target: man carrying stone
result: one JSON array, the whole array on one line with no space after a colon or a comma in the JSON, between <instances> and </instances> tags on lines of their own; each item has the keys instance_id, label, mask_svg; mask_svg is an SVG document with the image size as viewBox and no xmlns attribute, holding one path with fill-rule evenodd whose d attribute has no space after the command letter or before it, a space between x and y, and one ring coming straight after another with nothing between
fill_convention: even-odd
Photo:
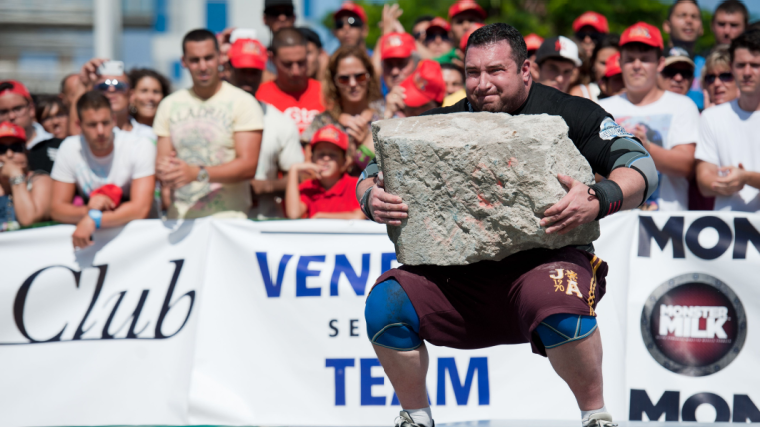
<instances>
[{"instance_id":1,"label":"man carrying stone","mask_svg":"<svg viewBox=\"0 0 760 427\"><path fill-rule=\"evenodd\" d=\"M396 427L434 427L425 387L428 355L423 339L435 345L466 349L482 348L502 344L531 343L533 352L548 357L555 371L567 382L581 409L583 426L613 426L611 415L606 411L602 390L602 347L594 310L605 291L606 264L594 255L589 241L586 246L522 251L498 261L483 261L461 266L401 266L382 275L368 297L365 312L369 336L380 361L393 385L403 409L396 421ZM594 171L609 179L589 187L567 176L557 175L568 192L559 202L545 211L541 224L547 234L564 233L618 211L637 207L652 193L658 182L653 162L641 144L617 125L605 111L589 100L570 96L532 81L525 42L518 31L506 24L492 24L475 31L469 39L465 54L466 98L451 107L435 109L425 114L480 112L501 112L517 115L546 113L561 116L569 127L568 135ZM380 224L399 225L407 216L408 207L400 197L386 193L376 164L372 163L364 172L357 187L357 196L366 215ZM557 281L561 281L568 292L555 292Z\"/></svg>"}]
</instances>

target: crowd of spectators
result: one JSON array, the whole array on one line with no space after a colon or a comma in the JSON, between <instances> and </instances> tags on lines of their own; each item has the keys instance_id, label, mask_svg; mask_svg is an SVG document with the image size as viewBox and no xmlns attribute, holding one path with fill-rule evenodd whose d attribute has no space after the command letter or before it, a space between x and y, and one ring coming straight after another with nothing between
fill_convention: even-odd
<instances>
[{"instance_id":1,"label":"crowd of spectators","mask_svg":"<svg viewBox=\"0 0 760 427\"><path fill-rule=\"evenodd\" d=\"M189 71L193 86L173 91L167 78L150 69L114 70L107 59L93 58L78 73L64 77L58 95L32 96L21 81L0 81L0 231L52 221L78 225L72 239L76 248L89 246L94 229L117 226L142 218L188 219L210 216L258 219L289 218L364 218L354 194L357 177L375 155L370 123L382 119L417 116L435 107L452 105L466 96L466 80L475 78L463 66L468 37L488 20L487 12L473 0L459 0L450 7L447 17L420 16L408 33L401 23L399 5L384 5L381 23L370 23L362 7L347 0L333 15L334 35L341 45L329 55L316 31L296 26L292 0L265 0L264 21L273 34L267 48L250 33L228 29L217 35L201 28L187 33L182 42L182 65ZM707 52L695 52L696 41L704 32L697 0L674 0L663 23L635 23L619 35L610 33L607 17L590 10L573 21L574 34L548 36L524 35L533 81L599 103L650 152L660 175L660 187L641 208L647 210L717 210L760 211L760 136L755 127L760 121L760 59L760 27L750 24L747 8L738 0L725 0L716 8L710 28L717 44ZM383 32L374 47L365 43L371 24L378 24Z\"/></svg>"}]
</instances>

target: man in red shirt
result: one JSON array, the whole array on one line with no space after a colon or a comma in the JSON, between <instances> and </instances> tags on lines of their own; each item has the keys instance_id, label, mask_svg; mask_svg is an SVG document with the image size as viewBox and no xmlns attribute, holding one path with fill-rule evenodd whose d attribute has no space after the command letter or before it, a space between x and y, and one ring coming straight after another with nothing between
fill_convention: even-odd
<instances>
[{"instance_id":1,"label":"man in red shirt","mask_svg":"<svg viewBox=\"0 0 760 427\"><path fill-rule=\"evenodd\" d=\"M312 163L300 163L291 167L286 190L286 208L287 218L296 219L304 217L311 218L356 219L365 219L355 195L355 189L358 178L349 176L346 172L346 151L348 147L348 136L333 125L328 125L316 131L310 143L312 150ZM305 175L311 178L305 181L299 185L299 175Z\"/></svg>"},{"instance_id":2,"label":"man in red shirt","mask_svg":"<svg viewBox=\"0 0 760 427\"><path fill-rule=\"evenodd\" d=\"M294 28L283 28L274 35L269 54L277 69L277 79L261 84L256 94L256 98L263 102L270 104L290 117L295 121L300 133L308 127L316 115L324 111L324 107L321 100L321 85L319 81L309 78L307 74L307 41L301 32Z\"/></svg>"}]
</instances>

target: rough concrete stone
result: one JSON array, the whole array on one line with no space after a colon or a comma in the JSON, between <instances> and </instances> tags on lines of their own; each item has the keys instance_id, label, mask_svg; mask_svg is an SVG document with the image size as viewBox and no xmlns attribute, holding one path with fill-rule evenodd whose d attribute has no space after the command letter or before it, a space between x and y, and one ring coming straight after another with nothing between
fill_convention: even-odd
<instances>
[{"instance_id":1,"label":"rough concrete stone","mask_svg":"<svg viewBox=\"0 0 760 427\"><path fill-rule=\"evenodd\" d=\"M592 242L599 237L599 222L586 224L565 235L546 234L539 223L544 211L560 200L568 191L557 180L557 173L566 174L588 185L594 184L594 177L590 166L568 137L568 128L562 117L545 115L512 115L482 112L426 116L378 121L371 126L386 191L400 196L409 207L409 217L399 226L388 226L388 234L396 246L397 258L403 264L463 265L483 260L498 260L520 251L538 247L555 248Z\"/></svg>"}]
</instances>

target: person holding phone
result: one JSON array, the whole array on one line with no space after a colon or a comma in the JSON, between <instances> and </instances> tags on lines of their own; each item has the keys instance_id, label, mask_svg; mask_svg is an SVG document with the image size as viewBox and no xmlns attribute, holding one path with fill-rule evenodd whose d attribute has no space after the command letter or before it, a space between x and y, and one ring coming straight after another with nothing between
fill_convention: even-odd
<instances>
[{"instance_id":1,"label":"person holding phone","mask_svg":"<svg viewBox=\"0 0 760 427\"><path fill-rule=\"evenodd\" d=\"M100 58L93 58L82 67L79 76L85 91L94 90L100 91L109 99L114 116L114 126L120 131L124 131L149 140L155 143L157 138L151 127L137 122L129 113L130 97L131 86L129 77L124 73L124 62ZM77 114L76 103L74 103L69 114L69 135L78 135L81 131L77 124L79 120Z\"/></svg>"}]
</instances>

